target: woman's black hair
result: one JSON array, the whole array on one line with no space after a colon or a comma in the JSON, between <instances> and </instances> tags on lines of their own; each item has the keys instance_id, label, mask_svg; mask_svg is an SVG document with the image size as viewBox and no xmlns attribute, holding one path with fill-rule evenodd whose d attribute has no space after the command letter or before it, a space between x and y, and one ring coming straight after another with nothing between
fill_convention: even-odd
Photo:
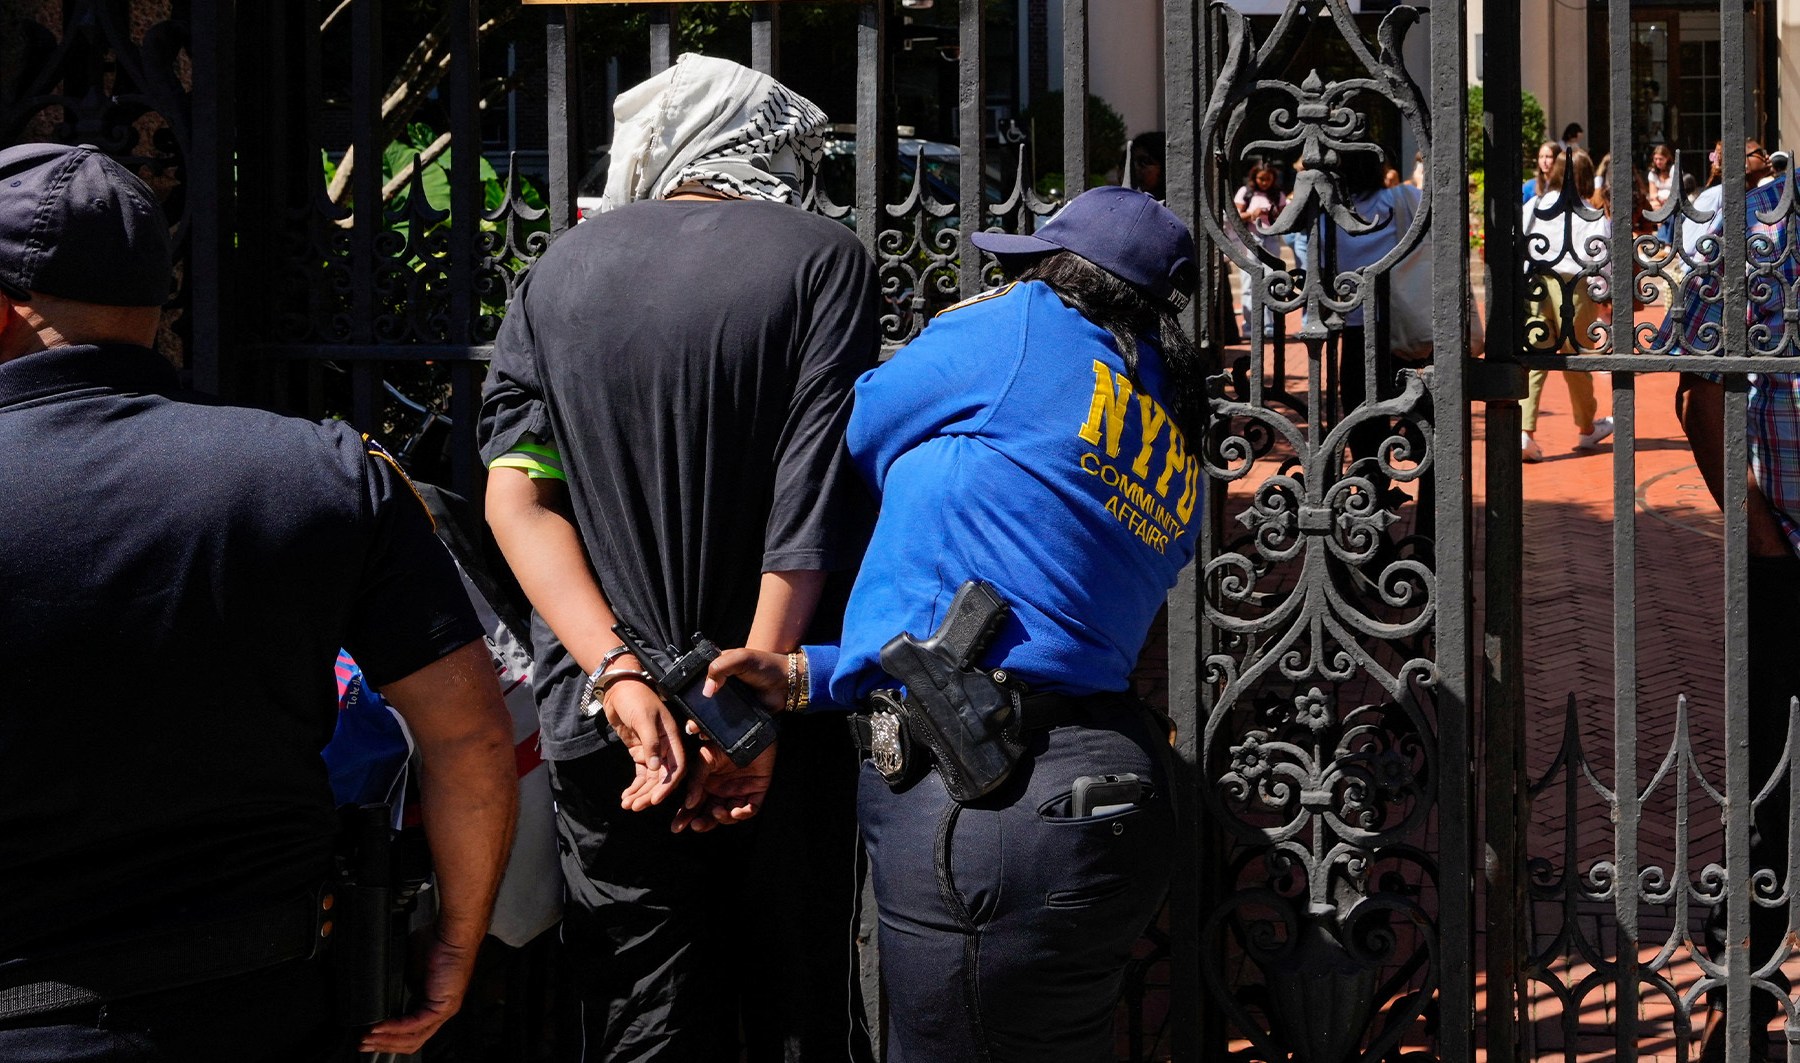
<instances>
[{"instance_id":1,"label":"woman's black hair","mask_svg":"<svg viewBox=\"0 0 1800 1063\"><path fill-rule=\"evenodd\" d=\"M1377 149L1341 152L1340 171L1343 190L1353 197L1364 196L1382 189L1389 166L1385 152Z\"/></svg>"},{"instance_id":2,"label":"woman's black hair","mask_svg":"<svg viewBox=\"0 0 1800 1063\"><path fill-rule=\"evenodd\" d=\"M1164 163L1166 158L1166 134L1161 131L1148 131L1138 135L1131 140L1131 156L1133 160L1143 159L1160 165Z\"/></svg>"},{"instance_id":3,"label":"woman's black hair","mask_svg":"<svg viewBox=\"0 0 1800 1063\"><path fill-rule=\"evenodd\" d=\"M1143 388L1138 373L1138 339L1152 341L1160 351L1174 400L1171 416L1189 441L1190 452L1196 452L1207 421L1203 368L1199 354L1181 328L1171 307L1158 304L1141 290L1073 252L1061 251L1016 262L1002 263L1010 269L1021 265L1016 275L1019 281L1040 281L1048 285L1061 301L1112 335L1132 383Z\"/></svg>"}]
</instances>

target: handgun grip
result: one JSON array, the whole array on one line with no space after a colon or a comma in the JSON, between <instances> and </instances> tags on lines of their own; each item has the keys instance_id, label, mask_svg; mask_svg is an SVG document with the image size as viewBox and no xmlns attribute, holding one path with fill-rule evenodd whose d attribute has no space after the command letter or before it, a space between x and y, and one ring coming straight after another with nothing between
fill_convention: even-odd
<instances>
[{"instance_id":1,"label":"handgun grip","mask_svg":"<svg viewBox=\"0 0 1800 1063\"><path fill-rule=\"evenodd\" d=\"M969 668L1007 615L1010 608L987 582L980 580L968 580L959 587L938 630L920 644L923 648L951 660L958 669Z\"/></svg>"}]
</instances>

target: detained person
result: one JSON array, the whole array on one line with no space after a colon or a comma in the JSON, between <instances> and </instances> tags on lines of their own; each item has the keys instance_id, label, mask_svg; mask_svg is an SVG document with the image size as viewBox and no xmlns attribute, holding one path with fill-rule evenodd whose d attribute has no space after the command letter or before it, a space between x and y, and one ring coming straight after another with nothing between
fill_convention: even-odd
<instances>
[{"instance_id":1,"label":"detained person","mask_svg":"<svg viewBox=\"0 0 1800 1063\"><path fill-rule=\"evenodd\" d=\"M890 1060L1090 1060L1109 1056L1113 1013L1131 948L1165 897L1174 833L1168 774L1169 727L1129 690L1129 675L1167 592L1194 553L1203 469L1196 450L1204 419L1198 360L1174 318L1196 283L1195 247L1187 227L1148 194L1109 186L1080 195L1036 235L975 234L1017 280L949 309L888 363L859 379L847 437L851 458L883 503L873 538L850 597L841 642L789 654L728 650L711 669L715 683L732 674L752 684L770 706L849 710L870 755L862 765L857 805L880 908L880 961L890 1005Z\"/></svg>"},{"instance_id":2,"label":"detained person","mask_svg":"<svg viewBox=\"0 0 1800 1063\"><path fill-rule=\"evenodd\" d=\"M744 767L711 776L713 794L728 781L746 787L719 807L726 819L755 821L714 833L679 831L691 810L671 798L698 777L647 655L667 646L682 654L709 640L783 650L836 633L843 599L829 574L854 572L872 507L842 445L855 380L876 362L878 306L874 264L847 227L797 207L822 150L823 113L770 77L725 60L692 54L620 95L604 209L558 239L533 267L498 333L479 434L490 472L485 508L496 539L534 608L533 639L546 666L533 678L569 896L562 930L573 991L581 1005L582 1059L738 1063L858 1063L872 1058L853 966L858 879L854 816L855 758L847 731L834 719L783 718L778 742ZM758 978L739 977L736 956L747 948L763 961ZM642 646L626 645L619 621L642 636Z\"/></svg>"}]
</instances>

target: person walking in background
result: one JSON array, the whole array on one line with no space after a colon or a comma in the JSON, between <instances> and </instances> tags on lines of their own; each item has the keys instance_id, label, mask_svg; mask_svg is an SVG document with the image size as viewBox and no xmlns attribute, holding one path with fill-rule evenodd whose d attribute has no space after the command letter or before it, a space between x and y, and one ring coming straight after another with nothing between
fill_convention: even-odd
<instances>
[{"instance_id":1,"label":"person walking in background","mask_svg":"<svg viewBox=\"0 0 1800 1063\"><path fill-rule=\"evenodd\" d=\"M1343 314L1343 328L1334 341L1337 349L1337 417L1349 417L1368 402L1390 399L1400 395L1396 366L1423 366L1434 354L1429 308L1433 263L1429 239L1421 239L1387 274L1389 293L1385 307L1371 300L1375 314L1387 313L1386 346L1375 345L1375 321L1361 303ZM1387 185L1381 175L1391 171L1380 152L1357 152L1345 159L1343 181L1353 214L1372 224L1363 232L1350 232L1322 216L1308 240L1320 240L1316 262L1302 261L1301 269L1323 269L1326 261L1333 261L1339 275L1364 271L1390 253L1412 227L1424 197L1422 191L1407 185ZM1379 460L1382 445L1395 431L1406 432L1405 424L1386 417L1366 417L1350 434L1347 447L1350 470L1369 479L1377 505L1398 505ZM1374 395L1367 389L1373 347ZM1364 273L1364 291L1374 292L1373 278Z\"/></svg>"},{"instance_id":2,"label":"person walking in background","mask_svg":"<svg viewBox=\"0 0 1800 1063\"><path fill-rule=\"evenodd\" d=\"M1583 146L1584 130L1579 123L1572 122L1565 126L1560 139L1560 147L1565 152L1581 149L1585 150Z\"/></svg>"},{"instance_id":3,"label":"person walking in background","mask_svg":"<svg viewBox=\"0 0 1800 1063\"><path fill-rule=\"evenodd\" d=\"M1560 156L1552 170L1544 196L1527 200L1523 208L1527 274L1526 342L1533 350L1564 353L1597 353L1602 345L1600 305L1607 296L1604 274L1610 225L1604 212L1590 205L1587 197L1593 185L1593 164L1587 153L1577 148ZM1614 431L1611 417L1596 417L1597 404L1591 375L1578 369L1561 373L1570 392L1572 418L1578 430L1576 451L1593 450ZM1528 396L1521 405L1521 448L1523 461L1543 461L1544 453L1535 436L1539 406L1549 370L1531 370L1528 379Z\"/></svg>"},{"instance_id":4,"label":"person walking in background","mask_svg":"<svg viewBox=\"0 0 1800 1063\"><path fill-rule=\"evenodd\" d=\"M1643 176L1647 186L1647 202L1649 211L1659 210L1674 193L1675 176L1674 169L1674 155L1668 144L1659 142L1651 148L1650 163Z\"/></svg>"},{"instance_id":5,"label":"person walking in background","mask_svg":"<svg viewBox=\"0 0 1800 1063\"><path fill-rule=\"evenodd\" d=\"M1164 166L1166 155L1166 139L1164 131L1149 131L1136 135L1130 143L1130 178L1127 187L1139 190L1159 200L1166 199L1166 188L1164 176Z\"/></svg>"},{"instance_id":6,"label":"person walking in background","mask_svg":"<svg viewBox=\"0 0 1800 1063\"><path fill-rule=\"evenodd\" d=\"M1708 221L1696 222L1681 216L1677 221L1682 249L1696 269L1705 269L1708 262L1716 260L1720 252L1716 236L1721 227L1723 198L1722 163L1723 142L1719 141L1709 155L1708 184L1694 197L1693 206ZM1745 180L1747 189L1754 189L1775 179L1767 152L1755 138L1747 138L1745 149ZM1702 237L1715 236L1703 246Z\"/></svg>"},{"instance_id":7,"label":"person walking in background","mask_svg":"<svg viewBox=\"0 0 1800 1063\"><path fill-rule=\"evenodd\" d=\"M853 938L858 897L854 750L841 720L783 715L777 740L746 766L697 764L660 689L614 625L623 620L655 648L698 649L697 637L780 652L836 635L844 591L829 576L855 570L873 510L842 443L856 377L877 363L879 299L874 264L848 228L797 206L822 153L823 113L770 77L725 60L686 53L667 70L620 95L603 210L559 238L532 268L497 337L478 436L490 471L486 513L501 548L532 604L544 756L550 763L568 896L562 935L582 1023L583 1058L708 1063L867 1063L873 1058L856 977ZM701 833L718 815L735 827Z\"/></svg>"},{"instance_id":8,"label":"person walking in background","mask_svg":"<svg viewBox=\"0 0 1800 1063\"><path fill-rule=\"evenodd\" d=\"M1536 175L1522 183L1522 202L1542 196L1547 189L1550 174L1561 154L1561 147L1555 141L1545 141L1539 147L1536 158Z\"/></svg>"},{"instance_id":9,"label":"person walking in background","mask_svg":"<svg viewBox=\"0 0 1800 1063\"><path fill-rule=\"evenodd\" d=\"M1280 178L1274 166L1263 160L1257 160L1248 170L1243 185L1234 196L1233 204L1237 214L1252 234L1251 248L1258 248L1278 261L1282 242L1279 236L1270 231L1270 226L1286 206L1287 198L1280 186ZM1251 336L1253 327L1252 314L1254 275L1248 270L1240 268L1241 312L1245 337ZM1274 331L1274 316L1266 308L1262 313L1261 329L1264 338L1272 338Z\"/></svg>"}]
</instances>

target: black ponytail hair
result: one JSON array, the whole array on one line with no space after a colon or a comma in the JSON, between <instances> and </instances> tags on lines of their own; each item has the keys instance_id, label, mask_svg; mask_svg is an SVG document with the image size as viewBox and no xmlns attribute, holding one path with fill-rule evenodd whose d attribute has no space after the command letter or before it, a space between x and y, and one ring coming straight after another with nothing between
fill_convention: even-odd
<instances>
[{"instance_id":1,"label":"black ponytail hair","mask_svg":"<svg viewBox=\"0 0 1800 1063\"><path fill-rule=\"evenodd\" d=\"M1139 338L1155 343L1162 355L1165 371L1174 395L1171 415L1192 447L1197 446L1208 420L1201 358L1176 319L1173 307L1157 303L1138 288L1075 253L1062 250L1018 262L1003 262L1003 267L1021 266L1015 276L1021 281L1040 281L1048 285L1063 303L1112 335L1130 378L1141 390L1142 382L1138 375Z\"/></svg>"}]
</instances>

